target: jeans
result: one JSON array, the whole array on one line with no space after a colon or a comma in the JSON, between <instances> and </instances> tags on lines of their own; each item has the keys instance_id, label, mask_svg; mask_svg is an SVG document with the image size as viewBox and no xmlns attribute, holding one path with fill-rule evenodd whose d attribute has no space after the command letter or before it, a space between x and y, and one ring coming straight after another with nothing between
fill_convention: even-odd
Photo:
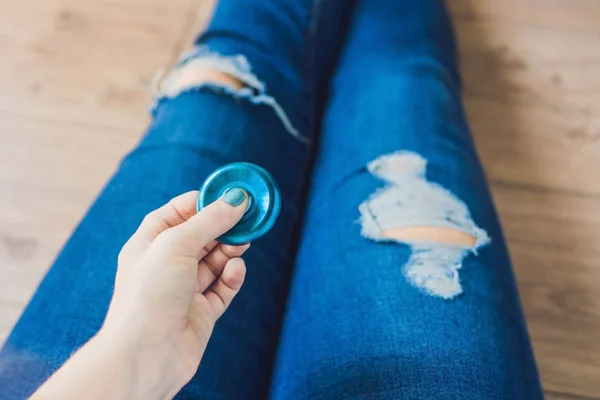
<instances>
[{"instance_id":1,"label":"jeans","mask_svg":"<svg viewBox=\"0 0 600 400\"><path fill-rule=\"evenodd\" d=\"M197 374L176 398L193 399L542 399L542 392L503 235L461 105L460 86L452 28L442 0L277 0L220 0L209 27L159 86L152 109L153 121L137 148L127 155L58 256L0 353L0 399L25 399L100 328L111 297L119 250L146 214L182 192L196 189L215 168L233 161L247 161L261 165L273 174L281 189L283 202L280 219L269 234L255 242L245 256L248 272L244 288L218 323ZM197 68L213 68L237 78L245 87L238 90L219 84L174 85L177 74ZM434 227L472 242L468 245L429 236Z\"/></svg>"}]
</instances>

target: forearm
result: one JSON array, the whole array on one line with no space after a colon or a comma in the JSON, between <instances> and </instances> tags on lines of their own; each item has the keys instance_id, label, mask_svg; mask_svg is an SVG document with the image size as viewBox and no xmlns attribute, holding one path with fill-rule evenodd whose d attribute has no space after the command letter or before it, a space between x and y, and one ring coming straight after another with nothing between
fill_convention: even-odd
<instances>
[{"instance_id":1,"label":"forearm","mask_svg":"<svg viewBox=\"0 0 600 400\"><path fill-rule=\"evenodd\" d=\"M148 344L135 339L135 335L122 336L102 331L75 353L60 370L53 375L30 399L35 400L58 399L74 399L102 400L107 399L122 400L140 399L159 400L173 398L184 382L177 378L176 365L171 368L168 364L168 354L163 354L160 347L149 348Z\"/></svg>"}]
</instances>

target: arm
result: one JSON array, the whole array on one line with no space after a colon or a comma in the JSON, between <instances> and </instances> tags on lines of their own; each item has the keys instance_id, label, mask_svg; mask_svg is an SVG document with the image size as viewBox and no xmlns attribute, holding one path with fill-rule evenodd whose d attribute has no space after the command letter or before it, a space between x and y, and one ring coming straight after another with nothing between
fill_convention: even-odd
<instances>
[{"instance_id":1,"label":"arm","mask_svg":"<svg viewBox=\"0 0 600 400\"><path fill-rule=\"evenodd\" d=\"M138 230L126 244L120 254L114 294L104 325L96 335L78 351L32 396L32 400L61 399L84 399L88 400L121 399L171 399L192 378L198 367L216 321L227 308L241 287L245 274L245 264L240 257L249 246L225 246L213 240L233 227L243 215L246 201L244 192L236 194L234 190L196 215L195 208L196 191L184 194L146 217Z\"/></svg>"},{"instance_id":2,"label":"arm","mask_svg":"<svg viewBox=\"0 0 600 400\"><path fill-rule=\"evenodd\" d=\"M177 360L169 356L167 348L158 349L149 347L142 337L124 332L118 335L101 331L69 359L66 364L45 383L31 399L53 399L171 399L185 383L184 372L178 370Z\"/></svg>"}]
</instances>

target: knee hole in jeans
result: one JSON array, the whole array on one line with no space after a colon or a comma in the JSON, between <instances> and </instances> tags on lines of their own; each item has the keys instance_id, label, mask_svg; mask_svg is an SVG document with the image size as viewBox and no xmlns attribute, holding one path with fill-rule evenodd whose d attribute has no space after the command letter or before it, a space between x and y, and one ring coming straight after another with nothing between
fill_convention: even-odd
<instances>
[{"instance_id":1,"label":"knee hole in jeans","mask_svg":"<svg viewBox=\"0 0 600 400\"><path fill-rule=\"evenodd\" d=\"M188 88L195 87L205 84L210 83L229 87L235 90L243 89L246 86L241 80L227 73L215 69L203 67L197 67L192 65L188 67L186 66L181 67L176 75L169 79L168 83L161 86L162 91L166 93L179 93Z\"/></svg>"},{"instance_id":2,"label":"knee hole in jeans","mask_svg":"<svg viewBox=\"0 0 600 400\"><path fill-rule=\"evenodd\" d=\"M175 98L184 93L206 91L228 96L237 100L244 100L258 106L265 106L271 108L277 115L288 132L303 143L309 143L309 138L298 131L282 106L266 89L265 84L252 72L252 68L246 57L240 54L236 55L222 55L211 51L206 46L197 46L181 57L178 65L166 74L160 73L154 83L153 103L150 110L154 114L163 101Z\"/></svg>"},{"instance_id":3,"label":"knee hole in jeans","mask_svg":"<svg viewBox=\"0 0 600 400\"><path fill-rule=\"evenodd\" d=\"M475 237L459 230L445 227L429 226L408 226L396 228L386 229L381 231L381 236L386 238L408 243L423 242L450 244L472 248L476 243Z\"/></svg>"},{"instance_id":4,"label":"knee hole in jeans","mask_svg":"<svg viewBox=\"0 0 600 400\"><path fill-rule=\"evenodd\" d=\"M463 261L470 255L478 255L478 249L491 241L486 231L476 224L466 204L454 194L438 183L427 180L428 161L419 154L403 150L399 150L393 153L383 155L367 164L367 171L386 183L360 204L359 209L362 235L377 242L397 243L410 246L410 255L401 268L409 283L428 294L445 299L451 299L463 293L459 272L463 265Z\"/></svg>"}]
</instances>

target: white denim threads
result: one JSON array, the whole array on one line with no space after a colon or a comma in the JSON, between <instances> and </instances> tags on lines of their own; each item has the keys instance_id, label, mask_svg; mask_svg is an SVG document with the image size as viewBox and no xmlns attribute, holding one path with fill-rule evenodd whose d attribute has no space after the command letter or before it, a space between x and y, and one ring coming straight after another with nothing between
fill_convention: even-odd
<instances>
[{"instance_id":1,"label":"white denim threads","mask_svg":"<svg viewBox=\"0 0 600 400\"><path fill-rule=\"evenodd\" d=\"M428 182L425 176L427 161L418 154L404 151L399 151L391 154L382 156L368 164L367 168L373 175L387 182L387 186L378 190L359 206L362 236L376 241L404 243L411 247L412 253L404 269L404 274L410 283L428 294L446 299L451 299L463 292L458 273L464 258L471 253L476 253L478 248L490 242L488 234L474 223L465 204L447 190L435 183ZM458 244L419 240L414 242L408 238L401 240L383 234L384 231L404 227L434 227L447 228L472 236L475 244L471 247Z\"/></svg>"},{"instance_id":2,"label":"white denim threads","mask_svg":"<svg viewBox=\"0 0 600 400\"><path fill-rule=\"evenodd\" d=\"M206 89L230 95L237 99L244 99L258 105L266 105L272 108L288 132L303 143L308 143L308 138L304 137L293 125L283 108L272 96L268 95L264 83L253 74L251 66L244 55L225 56L212 52L205 46L197 46L188 52L182 55L176 67L166 74L159 72L153 85L153 101L151 107L151 111L155 110L160 101L167 99L172 99L183 93L195 90ZM221 72L227 74L240 81L245 86L239 89L223 84L212 83L200 74L195 79L193 74L189 74L189 69L207 69ZM181 79L182 74L188 72L185 80Z\"/></svg>"}]
</instances>

